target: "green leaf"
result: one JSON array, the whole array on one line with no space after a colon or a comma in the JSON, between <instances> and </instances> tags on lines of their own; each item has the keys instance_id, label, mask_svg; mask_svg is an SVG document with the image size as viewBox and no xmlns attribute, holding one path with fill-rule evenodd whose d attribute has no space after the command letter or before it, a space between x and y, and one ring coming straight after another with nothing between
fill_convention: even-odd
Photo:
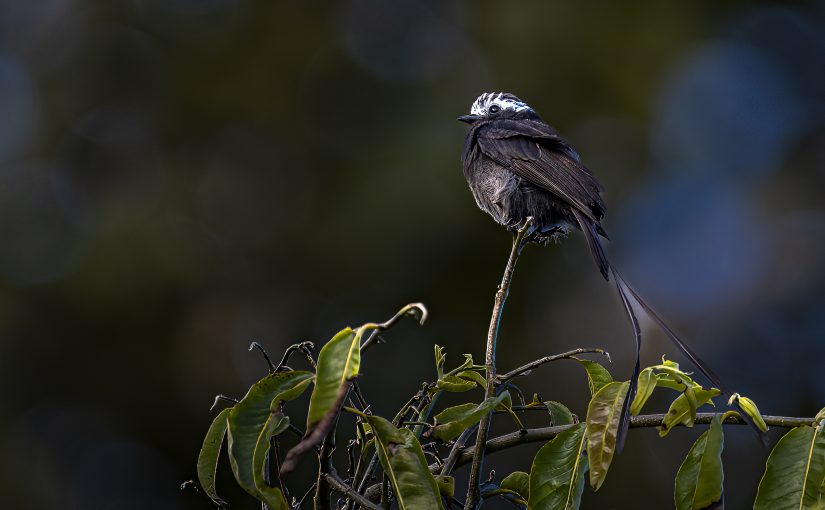
<instances>
[{"instance_id":1,"label":"green leaf","mask_svg":"<svg viewBox=\"0 0 825 510\"><path fill-rule=\"evenodd\" d=\"M582 454L586 440L586 424L580 423L566 430L544 445L535 456L529 478L529 510L575 510L579 508L584 482L584 476L588 468L588 458Z\"/></svg>"},{"instance_id":2,"label":"green leaf","mask_svg":"<svg viewBox=\"0 0 825 510\"><path fill-rule=\"evenodd\" d=\"M267 504L273 510L285 510L289 508L282 492L279 488L268 485L264 477L265 469L266 455L270 448L269 439L283 432L289 427L289 418L279 412L272 412L269 417L258 438L253 455L253 477L256 489L261 500Z\"/></svg>"},{"instance_id":3,"label":"green leaf","mask_svg":"<svg viewBox=\"0 0 825 510\"><path fill-rule=\"evenodd\" d=\"M449 498L453 498L455 493L455 481L454 477L445 475L437 475L433 478L435 478L439 491L443 496Z\"/></svg>"},{"instance_id":4,"label":"green leaf","mask_svg":"<svg viewBox=\"0 0 825 510\"><path fill-rule=\"evenodd\" d=\"M651 396L657 385L657 379L652 367L648 367L641 371L638 378L638 383L636 395L630 407L630 413L634 416L638 415L641 411L644 405Z\"/></svg>"},{"instance_id":5,"label":"green leaf","mask_svg":"<svg viewBox=\"0 0 825 510\"><path fill-rule=\"evenodd\" d=\"M602 387L592 398L588 406L586 422L587 432L587 450L590 468L590 483L594 490L598 490L604 481L613 458L616 443L622 408L629 386L629 381L623 382L611 382Z\"/></svg>"},{"instance_id":6,"label":"green leaf","mask_svg":"<svg viewBox=\"0 0 825 510\"><path fill-rule=\"evenodd\" d=\"M230 410L228 418L228 449L231 466L238 484L249 493L259 499L264 497L256 487L253 463L254 454L259 438L271 415L280 411L280 400L290 400L298 397L309 385L313 379L313 373L302 371L291 371L287 372L277 372L269 375L253 385L245 397Z\"/></svg>"},{"instance_id":7,"label":"green leaf","mask_svg":"<svg viewBox=\"0 0 825 510\"><path fill-rule=\"evenodd\" d=\"M607 384L613 381L612 377L608 371L599 363L589 360L577 358L573 358L583 365L587 373L591 395L595 395L599 390Z\"/></svg>"},{"instance_id":8,"label":"green leaf","mask_svg":"<svg viewBox=\"0 0 825 510\"><path fill-rule=\"evenodd\" d=\"M740 410L747 414L751 419L760 432L766 432L768 428L758 408L753 400L747 397L744 397L735 392L729 402L729 406L732 400L736 400L737 403Z\"/></svg>"},{"instance_id":9,"label":"green leaf","mask_svg":"<svg viewBox=\"0 0 825 510\"><path fill-rule=\"evenodd\" d=\"M486 387L486 381L484 377L478 372L474 370L462 370L456 374L457 377L468 380L473 381L483 388Z\"/></svg>"},{"instance_id":10,"label":"green leaf","mask_svg":"<svg viewBox=\"0 0 825 510\"><path fill-rule=\"evenodd\" d=\"M554 401L547 401L543 403L547 408L551 416L551 420L552 426L568 425L576 423L571 411L562 403Z\"/></svg>"},{"instance_id":11,"label":"green leaf","mask_svg":"<svg viewBox=\"0 0 825 510\"><path fill-rule=\"evenodd\" d=\"M444 352L443 347L436 344L434 347L436 368L437 373L439 380L444 374L444 366L446 359L446 355Z\"/></svg>"},{"instance_id":12,"label":"green leaf","mask_svg":"<svg viewBox=\"0 0 825 510\"><path fill-rule=\"evenodd\" d=\"M231 408L225 408L215 417L206 434L200 452L197 463L197 471L198 477L201 487L207 496L218 506L225 506L226 502L219 497L216 491L216 482L215 478L218 461L221 448L227 427L227 419Z\"/></svg>"},{"instance_id":13,"label":"green leaf","mask_svg":"<svg viewBox=\"0 0 825 510\"><path fill-rule=\"evenodd\" d=\"M716 415L711 422L709 429L700 436L691 448L678 471L675 482L674 497L677 510L699 510L708 508L721 502L723 494L723 487L724 475L721 456L724 443L724 435L721 422L720 415Z\"/></svg>"},{"instance_id":14,"label":"green leaf","mask_svg":"<svg viewBox=\"0 0 825 510\"><path fill-rule=\"evenodd\" d=\"M476 383L456 376L448 376L441 377L436 383L436 387L440 390L451 392L464 392L472 389L476 387Z\"/></svg>"},{"instance_id":15,"label":"green leaf","mask_svg":"<svg viewBox=\"0 0 825 510\"><path fill-rule=\"evenodd\" d=\"M660 429L659 434L662 437L666 436L673 427L679 424L692 427L695 421L697 407L706 404L713 404L712 398L717 396L722 392L715 388L706 389L699 387L693 387L692 392L695 399L695 403L691 402L684 393L675 399L672 403L663 421L663 425Z\"/></svg>"},{"instance_id":16,"label":"green leaf","mask_svg":"<svg viewBox=\"0 0 825 510\"><path fill-rule=\"evenodd\" d=\"M658 387L662 387L671 389L679 392L683 392L686 388L684 384L680 383L669 374L663 373L656 373L656 383Z\"/></svg>"},{"instance_id":17,"label":"green leaf","mask_svg":"<svg viewBox=\"0 0 825 510\"><path fill-rule=\"evenodd\" d=\"M517 471L510 474L501 481L499 488L512 491L518 494L524 501L528 501L530 488L529 484L530 480L530 475L522 471Z\"/></svg>"},{"instance_id":18,"label":"green leaf","mask_svg":"<svg viewBox=\"0 0 825 510\"><path fill-rule=\"evenodd\" d=\"M479 404L467 403L445 409L440 413L434 417L436 425L429 430L426 435L430 437L434 437L446 442L458 436L466 429L476 424L488 413L492 411L497 407L510 398L509 392L506 391L495 397L491 397Z\"/></svg>"},{"instance_id":19,"label":"green leaf","mask_svg":"<svg viewBox=\"0 0 825 510\"><path fill-rule=\"evenodd\" d=\"M809 426L802 426L793 429L783 436L776 445L768 458L765 472L760 482L753 510L781 510L820 509L825 506L825 496L823 490L825 483L825 436L821 427L816 429Z\"/></svg>"},{"instance_id":20,"label":"green leaf","mask_svg":"<svg viewBox=\"0 0 825 510\"><path fill-rule=\"evenodd\" d=\"M319 422L331 409L336 401L341 386L348 380L358 375L360 367L360 335L350 328L346 328L334 336L320 351L317 363L317 373L315 387L311 395L307 421L307 432Z\"/></svg>"},{"instance_id":21,"label":"green leaf","mask_svg":"<svg viewBox=\"0 0 825 510\"><path fill-rule=\"evenodd\" d=\"M411 431L407 429L398 429L385 419L377 416L367 416L377 439L377 450L382 467L392 486L400 510L420 510L443 509L438 484L428 468L421 446Z\"/></svg>"}]
</instances>

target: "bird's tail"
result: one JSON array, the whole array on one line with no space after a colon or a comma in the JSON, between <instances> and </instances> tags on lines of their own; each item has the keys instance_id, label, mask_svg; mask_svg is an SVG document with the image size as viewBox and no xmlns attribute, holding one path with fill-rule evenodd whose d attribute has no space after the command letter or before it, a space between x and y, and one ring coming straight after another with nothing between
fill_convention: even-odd
<instances>
[{"instance_id":1,"label":"bird's tail","mask_svg":"<svg viewBox=\"0 0 825 510\"><path fill-rule=\"evenodd\" d=\"M633 300L637 303L648 317L660 328L671 341L715 387L721 390L723 394L729 395L718 376L709 367L664 321L659 315L626 281L613 267L608 260L599 238L597 227L592 221L574 208L573 212L585 237L592 256L603 277L608 281L612 277L633 330L636 343L636 362L630 381L630 386L623 407L617 442L617 452L622 450L628 429L630 416L629 409L632 401L635 397L640 369L641 331L633 305ZM744 415L745 420L749 419Z\"/></svg>"}]
</instances>

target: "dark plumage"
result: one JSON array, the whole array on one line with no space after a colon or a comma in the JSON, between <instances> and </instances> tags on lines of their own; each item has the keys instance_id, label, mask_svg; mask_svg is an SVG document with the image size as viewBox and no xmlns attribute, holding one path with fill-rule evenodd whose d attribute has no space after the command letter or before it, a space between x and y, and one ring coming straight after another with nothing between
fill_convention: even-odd
<instances>
[{"instance_id":1,"label":"dark plumage","mask_svg":"<svg viewBox=\"0 0 825 510\"><path fill-rule=\"evenodd\" d=\"M487 93L480 96L474 103L470 114L458 118L471 126L465 138L462 154L463 171L478 206L500 224L511 230L517 229L529 217L535 218L527 240L544 244L572 228L583 231L591 254L603 277L609 281L612 277L634 331L637 351L636 362L625 406L619 441L620 449L628 426L628 407L635 394L640 365L641 334L632 303L636 302L682 352L713 384L726 393L719 379L686 343L682 341L611 265L599 239L607 236L600 223L607 209L601 196L604 189L591 172L582 164L576 150L519 98L509 93Z\"/></svg>"}]
</instances>

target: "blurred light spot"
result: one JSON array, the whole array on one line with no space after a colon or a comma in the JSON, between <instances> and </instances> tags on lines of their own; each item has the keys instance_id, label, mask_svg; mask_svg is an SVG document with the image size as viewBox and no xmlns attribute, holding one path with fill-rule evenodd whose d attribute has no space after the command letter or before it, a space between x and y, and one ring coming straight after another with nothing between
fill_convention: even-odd
<instances>
[{"instance_id":1,"label":"blurred light spot","mask_svg":"<svg viewBox=\"0 0 825 510\"><path fill-rule=\"evenodd\" d=\"M408 0L387 2L383 0L351 0L344 18L345 43L350 55L364 69L384 80L402 82L425 82L436 78L469 49L469 45L457 22L454 3L429 0L424 2Z\"/></svg>"},{"instance_id":2,"label":"blurred light spot","mask_svg":"<svg viewBox=\"0 0 825 510\"><path fill-rule=\"evenodd\" d=\"M34 86L26 72L20 65L9 57L0 53L0 161L10 159L17 156L27 149L37 130L39 114L39 105Z\"/></svg>"},{"instance_id":3,"label":"blurred light spot","mask_svg":"<svg viewBox=\"0 0 825 510\"><path fill-rule=\"evenodd\" d=\"M134 111L110 108L93 110L78 119L62 153L58 186L61 201L77 224L90 231L110 231L134 225L155 210L164 185L164 177L161 155L155 141L152 127L143 116Z\"/></svg>"},{"instance_id":4,"label":"blurred light spot","mask_svg":"<svg viewBox=\"0 0 825 510\"><path fill-rule=\"evenodd\" d=\"M74 270L85 251L86 241L75 229L60 206L54 193L52 168L41 162L27 162L0 166L0 237L4 246L0 253L0 274L19 285L43 284L59 280Z\"/></svg>"},{"instance_id":5,"label":"blurred light spot","mask_svg":"<svg viewBox=\"0 0 825 510\"><path fill-rule=\"evenodd\" d=\"M639 192L634 203L625 206L619 219L621 247L625 251L622 265L644 295L650 295L653 303L665 303L662 307L677 310L687 316L697 316L746 298L761 284L761 277L769 261L769 230L759 224L759 217L749 206L739 191L698 180L671 180L666 182L651 183Z\"/></svg>"},{"instance_id":6,"label":"blurred light spot","mask_svg":"<svg viewBox=\"0 0 825 510\"><path fill-rule=\"evenodd\" d=\"M74 0L0 0L0 32L2 39L16 54L24 55L31 71L39 76L65 68L81 52L89 37L94 31L88 23L87 13L93 6Z\"/></svg>"},{"instance_id":7,"label":"blurred light spot","mask_svg":"<svg viewBox=\"0 0 825 510\"><path fill-rule=\"evenodd\" d=\"M793 8L789 6L763 5L748 11L734 26L736 38L759 48L784 70L783 76L794 80L794 86L800 93L800 99L808 101L806 114L818 115L820 120L825 113L822 102L825 97L825 41L825 18L821 16L811 16L804 7Z\"/></svg>"},{"instance_id":8,"label":"blurred light spot","mask_svg":"<svg viewBox=\"0 0 825 510\"><path fill-rule=\"evenodd\" d=\"M686 168L721 179L743 180L774 172L788 151L789 145L800 132L803 110L782 70L756 49L742 45L716 43L701 49L681 64L674 76L665 86L654 134L654 153L661 165L675 173Z\"/></svg>"}]
</instances>

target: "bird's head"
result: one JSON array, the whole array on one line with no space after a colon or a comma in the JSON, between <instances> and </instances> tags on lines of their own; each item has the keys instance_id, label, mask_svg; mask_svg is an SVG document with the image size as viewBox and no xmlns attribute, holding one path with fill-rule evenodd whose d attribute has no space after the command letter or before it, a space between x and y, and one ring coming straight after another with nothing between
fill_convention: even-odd
<instances>
[{"instance_id":1,"label":"bird's head","mask_svg":"<svg viewBox=\"0 0 825 510\"><path fill-rule=\"evenodd\" d=\"M457 120L471 124L479 120L511 115L525 111L534 112L529 106L513 94L501 92L494 92L492 93L483 93L472 103L470 115L459 116Z\"/></svg>"}]
</instances>

